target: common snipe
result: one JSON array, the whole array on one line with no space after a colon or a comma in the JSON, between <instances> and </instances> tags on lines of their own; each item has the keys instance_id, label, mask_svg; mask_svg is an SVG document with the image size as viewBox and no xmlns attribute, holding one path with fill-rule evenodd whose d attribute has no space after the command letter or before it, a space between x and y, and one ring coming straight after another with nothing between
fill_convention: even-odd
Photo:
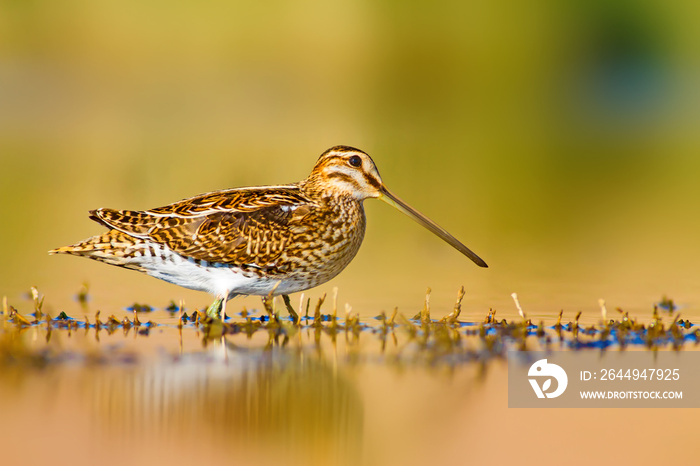
<instances>
[{"instance_id":1,"label":"common snipe","mask_svg":"<svg viewBox=\"0 0 700 466\"><path fill-rule=\"evenodd\" d=\"M117 210L102 208L90 212L90 218L109 228L106 232L73 245L54 249L50 253L68 253L139 271L174 284L215 295L223 310L227 300L237 295L282 295L289 309L288 294L312 288L333 278L345 268L357 253L365 233L364 198L379 198L406 214L448 243L481 267L487 267L485 262L445 230L403 202L386 188L372 159L365 152L346 146L336 146L322 153L307 180L289 185L237 188L207 193L169 205L145 211Z\"/></svg>"}]
</instances>

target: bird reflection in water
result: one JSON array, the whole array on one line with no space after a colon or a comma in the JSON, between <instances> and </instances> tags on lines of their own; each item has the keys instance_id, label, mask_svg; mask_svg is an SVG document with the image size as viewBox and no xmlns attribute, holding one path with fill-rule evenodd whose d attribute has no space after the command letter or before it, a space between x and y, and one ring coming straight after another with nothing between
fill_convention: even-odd
<instances>
[{"instance_id":1,"label":"bird reflection in water","mask_svg":"<svg viewBox=\"0 0 700 466\"><path fill-rule=\"evenodd\" d=\"M221 448L227 451L241 451L270 460L286 458L299 460L306 464L321 464L340 461L356 464L361 454L364 415L362 401L354 384L337 369L333 362L318 355L292 351L285 348L240 348L229 342L223 359L221 345L211 345L206 352L185 354L172 363L102 371L94 385L94 410L100 419L106 419L106 427L116 438L127 439L136 436L157 436L162 440L202 442L204 448Z\"/></svg>"}]
</instances>

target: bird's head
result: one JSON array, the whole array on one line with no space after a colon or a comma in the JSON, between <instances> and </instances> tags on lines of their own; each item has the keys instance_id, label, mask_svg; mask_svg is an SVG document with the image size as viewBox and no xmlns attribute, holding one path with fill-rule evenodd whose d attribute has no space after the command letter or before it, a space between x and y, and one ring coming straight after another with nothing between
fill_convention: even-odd
<instances>
[{"instance_id":1,"label":"bird's head","mask_svg":"<svg viewBox=\"0 0 700 466\"><path fill-rule=\"evenodd\" d=\"M308 180L314 190L326 195L336 195L354 198L361 201L367 198L373 198L382 197L383 183L375 164L368 154L360 150L347 146L335 146L322 154L316 163Z\"/></svg>"},{"instance_id":2,"label":"bird's head","mask_svg":"<svg viewBox=\"0 0 700 466\"><path fill-rule=\"evenodd\" d=\"M368 154L360 150L347 146L336 146L327 150L321 155L313 169L309 178L302 183L303 187L307 192L322 196L337 196L355 199L360 202L368 198L378 198L407 215L465 255L481 267L487 267L486 263L444 229L416 210L411 207L387 189L380 176L375 164Z\"/></svg>"}]
</instances>

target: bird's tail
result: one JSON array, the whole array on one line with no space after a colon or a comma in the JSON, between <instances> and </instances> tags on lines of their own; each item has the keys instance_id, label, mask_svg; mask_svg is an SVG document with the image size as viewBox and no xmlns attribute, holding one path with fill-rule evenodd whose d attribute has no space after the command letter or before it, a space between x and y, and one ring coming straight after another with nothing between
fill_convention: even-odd
<instances>
[{"instance_id":1,"label":"bird's tail","mask_svg":"<svg viewBox=\"0 0 700 466\"><path fill-rule=\"evenodd\" d=\"M115 265L124 265L128 261L135 246L140 240L117 230L110 230L102 234L91 237L72 245L60 247L49 251L49 254L68 254L85 257Z\"/></svg>"}]
</instances>

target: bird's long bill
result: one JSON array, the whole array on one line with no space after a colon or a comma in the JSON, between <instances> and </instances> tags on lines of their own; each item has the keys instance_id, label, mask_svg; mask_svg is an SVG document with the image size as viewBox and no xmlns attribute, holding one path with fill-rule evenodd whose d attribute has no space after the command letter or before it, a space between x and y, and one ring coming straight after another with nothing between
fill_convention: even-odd
<instances>
[{"instance_id":1,"label":"bird's long bill","mask_svg":"<svg viewBox=\"0 0 700 466\"><path fill-rule=\"evenodd\" d=\"M422 214L411 207L384 187L382 187L382 194L380 199L407 215L452 246L460 252L469 258L480 267L488 267L486 263L478 256L444 229Z\"/></svg>"}]
</instances>

